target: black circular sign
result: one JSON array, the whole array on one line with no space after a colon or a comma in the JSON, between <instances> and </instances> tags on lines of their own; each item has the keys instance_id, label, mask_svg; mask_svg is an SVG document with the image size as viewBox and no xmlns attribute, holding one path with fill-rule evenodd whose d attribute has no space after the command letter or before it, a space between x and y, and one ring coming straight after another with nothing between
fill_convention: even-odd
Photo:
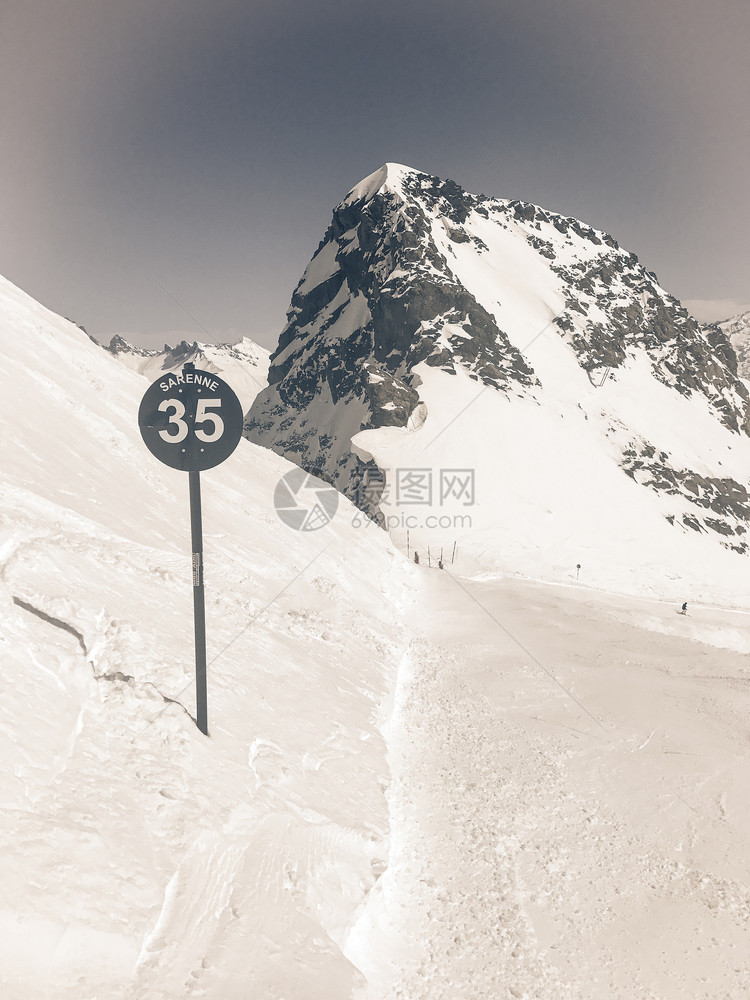
<instances>
[{"instance_id":1,"label":"black circular sign","mask_svg":"<svg viewBox=\"0 0 750 1000\"><path fill-rule=\"evenodd\" d=\"M180 372L167 373L151 385L141 401L138 418L139 428L145 444L154 456L168 466L183 471L203 471L219 465L234 451L242 435L243 425L243 412L238 398L230 386L214 373L196 369L188 362Z\"/></svg>"}]
</instances>

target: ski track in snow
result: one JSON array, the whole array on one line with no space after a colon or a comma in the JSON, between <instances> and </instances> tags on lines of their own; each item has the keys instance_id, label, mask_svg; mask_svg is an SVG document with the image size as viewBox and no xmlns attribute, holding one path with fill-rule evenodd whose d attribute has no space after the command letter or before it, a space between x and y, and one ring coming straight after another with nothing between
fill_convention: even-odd
<instances>
[{"instance_id":1,"label":"ski track in snow","mask_svg":"<svg viewBox=\"0 0 750 1000\"><path fill-rule=\"evenodd\" d=\"M565 631L570 624L584 624L560 593L516 582L501 595L502 619L522 633L543 614L547 631L559 635L541 654L604 723L604 733L509 639L468 602L461 603L446 577L426 583L424 638L414 640L401 666L395 709L387 730L393 781L389 794L391 846L387 870L372 893L348 943L347 954L366 975L369 985L359 996L368 1000L471 1000L571 998L638 1000L737 997L750 991L750 969L744 945L750 922L747 812L742 791L748 740L741 712L748 707L748 691L742 689L743 709L726 715L733 689L721 670L744 669L743 657L694 646L691 654L717 675L718 701L699 692L706 678L690 674L691 657L675 658L674 692L661 676L670 639L649 653L649 634L613 630L605 608L590 600L584 612L594 636ZM628 676L607 675L612 691L600 688L595 670L575 678L565 647L591 652L598 622L610 633L615 660L628 667L628 648L639 658L638 680L651 702L644 710ZM450 636L448 606L462 621L449 653L433 640ZM685 741L705 716L699 758ZM707 741L710 717L727 720L728 731ZM656 712L653 726L643 720Z\"/></svg>"},{"instance_id":2,"label":"ski track in snow","mask_svg":"<svg viewBox=\"0 0 750 1000\"><path fill-rule=\"evenodd\" d=\"M550 766L542 756L534 773L513 749L514 732L499 731L491 714L462 679L463 663L423 641L415 641L403 665L396 711L391 724L390 757L395 779L389 795L391 814L391 854L377 899L370 901L370 926L362 925L359 961L371 980L367 997L441 1000L458 996L482 998L535 996L541 998L577 995L540 952L523 909L515 863L519 807L516 801L519 779L548 782ZM380 933L385 936L383 965L368 970L368 953Z\"/></svg>"},{"instance_id":3,"label":"ski track in snow","mask_svg":"<svg viewBox=\"0 0 750 1000\"><path fill-rule=\"evenodd\" d=\"M230 780L238 803L204 821L195 772L209 775L211 753L174 708L164 705L150 681L129 680L113 666L142 661L135 632L69 598L46 603L59 616L71 612L91 654L84 658L77 638L17 608L31 658L48 684L67 693L50 722L69 734L48 761L44 739L18 770L28 800L42 810L36 828L56 828L60 892L83 841L103 865L101 836L132 809L151 818L134 839L149 837L151 861L141 845L113 873L129 900L127 925L107 916L97 931L85 908L64 926L41 915L14 928L6 909L0 923L17 947L36 937L56 956L60 997L106 997L169 1000L178 996L307 1000L493 1000L500 997L663 1000L736 996L750 988L742 947L750 922L747 815L742 803L748 699L747 658L719 647L731 612L680 622L689 640L672 635L673 608L643 602L517 581L460 584L427 570L417 599L401 605L412 639L399 660L393 706L381 701L390 772L388 847L383 826L367 835L318 801L331 768L356 783L366 775L347 742L345 714L314 747L303 739L291 757L284 728L254 736L245 754L246 779ZM312 643L373 638L353 616L334 626L325 614L291 605L271 611L275 632ZM73 535L31 539L21 558L6 564L5 587L44 578L77 543ZM136 775L139 800L103 801L93 755ZM126 743L120 715L133 698L160 720ZM7 831L20 866L38 852L29 818ZM558 686L479 608L478 599L555 675ZM134 572L139 561L110 546L106 554L111 573ZM97 956L109 971L106 979L75 976ZM239 727L230 715L212 737L228 750L227 735ZM330 599L336 584L316 576L313 588ZM239 709L250 694L234 681L232 696ZM83 828L75 832L66 813L73 800ZM153 865L161 872L160 896L154 897ZM63 674L47 666L56 647ZM13 1000L51 994L8 991ZM237 601L225 599L225 613L237 614ZM578 707L577 700L601 722L602 730ZM691 732L703 751L697 761Z\"/></svg>"}]
</instances>

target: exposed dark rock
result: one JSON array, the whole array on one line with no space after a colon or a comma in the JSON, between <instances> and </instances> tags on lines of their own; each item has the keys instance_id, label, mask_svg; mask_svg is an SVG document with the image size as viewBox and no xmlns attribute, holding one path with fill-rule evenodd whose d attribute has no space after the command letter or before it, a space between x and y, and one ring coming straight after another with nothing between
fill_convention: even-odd
<instances>
[{"instance_id":1,"label":"exposed dark rock","mask_svg":"<svg viewBox=\"0 0 750 1000\"><path fill-rule=\"evenodd\" d=\"M116 356L120 354L132 354L141 357L152 357L160 352L136 347L128 343L121 335L117 334L111 338L109 345L103 348L103 349ZM165 350L171 350L171 348L165 347Z\"/></svg>"},{"instance_id":2,"label":"exposed dark rock","mask_svg":"<svg viewBox=\"0 0 750 1000\"><path fill-rule=\"evenodd\" d=\"M552 269L564 280L569 290L565 313L555 320L559 329L568 335L582 367L588 370L606 367L617 368L623 365L634 348L643 348L649 355L654 376L687 397L697 391L706 397L725 425L735 432L750 434L750 393L737 375L737 361L729 341L719 329L702 328L676 299L661 292L656 285L653 276L638 265L635 255L618 250L593 265L585 261L570 265L552 265ZM586 300L607 315L607 322L591 319L581 324L571 313L586 314L580 303Z\"/></svg>"},{"instance_id":3,"label":"exposed dark rock","mask_svg":"<svg viewBox=\"0 0 750 1000\"><path fill-rule=\"evenodd\" d=\"M663 495L669 495L687 502L695 508L693 513L682 512L681 522L693 530L702 531L708 529L725 537L736 537L745 534L750 523L750 494L745 486L730 478L705 477L691 470L673 468L668 464L668 457L663 451L657 455L654 446L644 442L634 443L623 451L622 468L635 481ZM738 551L745 551L743 542L740 548L735 545L729 546ZM669 523L674 523L675 515L668 515ZM709 511L718 516L709 516Z\"/></svg>"}]
</instances>

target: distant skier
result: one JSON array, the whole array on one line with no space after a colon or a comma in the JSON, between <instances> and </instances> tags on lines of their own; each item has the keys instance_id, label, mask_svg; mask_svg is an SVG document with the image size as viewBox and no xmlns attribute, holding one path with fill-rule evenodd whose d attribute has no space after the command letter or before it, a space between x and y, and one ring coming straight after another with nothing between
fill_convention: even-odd
<instances>
[{"instance_id":1,"label":"distant skier","mask_svg":"<svg viewBox=\"0 0 750 1000\"><path fill-rule=\"evenodd\" d=\"M679 613L683 615L687 615L687 602L684 602Z\"/></svg>"},{"instance_id":2,"label":"distant skier","mask_svg":"<svg viewBox=\"0 0 750 1000\"><path fill-rule=\"evenodd\" d=\"M415 551L414 554L414 560L415 564L419 564L419 556L417 551Z\"/></svg>"}]
</instances>

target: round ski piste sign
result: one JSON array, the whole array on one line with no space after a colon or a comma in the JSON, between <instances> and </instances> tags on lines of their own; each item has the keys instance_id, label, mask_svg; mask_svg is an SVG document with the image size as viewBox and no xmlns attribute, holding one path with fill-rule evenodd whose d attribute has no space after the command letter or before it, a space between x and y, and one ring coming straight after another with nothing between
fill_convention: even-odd
<instances>
[{"instance_id":1,"label":"round ski piste sign","mask_svg":"<svg viewBox=\"0 0 750 1000\"><path fill-rule=\"evenodd\" d=\"M152 384L146 392L140 405L138 417L139 428L145 444L155 457L172 468L191 472L207 470L220 464L234 451L242 435L243 414L240 402L232 388L215 373L197 369L190 363L186 363L181 372L169 372Z\"/></svg>"}]
</instances>

